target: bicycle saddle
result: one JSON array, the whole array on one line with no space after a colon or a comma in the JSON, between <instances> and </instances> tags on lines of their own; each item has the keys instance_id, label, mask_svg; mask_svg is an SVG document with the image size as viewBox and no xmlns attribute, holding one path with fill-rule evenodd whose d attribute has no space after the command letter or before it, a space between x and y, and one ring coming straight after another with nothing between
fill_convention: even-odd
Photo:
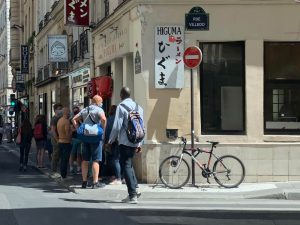
<instances>
[{"instance_id":1,"label":"bicycle saddle","mask_svg":"<svg viewBox=\"0 0 300 225\"><path fill-rule=\"evenodd\" d=\"M219 142L209 141L206 142L213 144L211 145L215 145L219 144Z\"/></svg>"}]
</instances>

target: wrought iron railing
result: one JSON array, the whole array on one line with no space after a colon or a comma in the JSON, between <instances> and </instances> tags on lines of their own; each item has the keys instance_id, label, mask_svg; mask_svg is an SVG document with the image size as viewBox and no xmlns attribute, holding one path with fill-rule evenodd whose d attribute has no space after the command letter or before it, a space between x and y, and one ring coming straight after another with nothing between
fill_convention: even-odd
<instances>
[{"instance_id":1,"label":"wrought iron railing","mask_svg":"<svg viewBox=\"0 0 300 225\"><path fill-rule=\"evenodd\" d=\"M80 54L81 58L84 58L85 54L89 52L88 45L88 30L86 30L80 34Z\"/></svg>"}]
</instances>

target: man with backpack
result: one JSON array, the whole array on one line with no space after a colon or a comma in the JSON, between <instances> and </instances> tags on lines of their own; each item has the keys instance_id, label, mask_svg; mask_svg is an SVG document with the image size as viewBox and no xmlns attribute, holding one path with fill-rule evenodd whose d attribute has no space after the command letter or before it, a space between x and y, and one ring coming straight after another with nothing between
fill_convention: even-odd
<instances>
[{"instance_id":1,"label":"man with backpack","mask_svg":"<svg viewBox=\"0 0 300 225\"><path fill-rule=\"evenodd\" d=\"M132 160L136 152L138 152L142 149L140 147L142 142L145 135L145 132L143 120L143 109L135 102L130 98L130 90L128 87L124 87L121 89L120 96L122 102L118 105L112 130L109 139L109 144L113 144L118 139L120 155L120 160L121 168L124 173L124 176L126 183L128 191L128 197L127 197L121 201L132 204L137 204L137 199L139 195L136 189L137 183L134 170L132 163Z\"/></svg>"}]
</instances>

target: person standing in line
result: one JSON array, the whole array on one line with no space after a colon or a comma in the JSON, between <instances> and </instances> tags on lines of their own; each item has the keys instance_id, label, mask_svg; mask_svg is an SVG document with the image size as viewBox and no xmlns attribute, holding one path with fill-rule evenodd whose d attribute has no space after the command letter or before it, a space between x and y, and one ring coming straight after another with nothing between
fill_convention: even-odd
<instances>
[{"instance_id":1,"label":"person standing in line","mask_svg":"<svg viewBox=\"0 0 300 225\"><path fill-rule=\"evenodd\" d=\"M114 179L110 181L109 185L110 184L122 184L121 178L121 174L120 159L120 154L118 146L118 142L116 141L110 145L108 145L109 138L114 122L117 105L112 105L110 108L109 112L109 116L107 120L107 124L105 134L105 148L108 148L107 152L109 152L111 156L109 164L110 163L113 170L114 175Z\"/></svg>"},{"instance_id":2,"label":"person standing in line","mask_svg":"<svg viewBox=\"0 0 300 225\"><path fill-rule=\"evenodd\" d=\"M33 136L32 126L28 118L25 118L21 125L20 130L21 137L20 148L20 164L19 171L23 171L25 172L27 170L28 158L29 153Z\"/></svg>"},{"instance_id":3,"label":"person standing in line","mask_svg":"<svg viewBox=\"0 0 300 225\"><path fill-rule=\"evenodd\" d=\"M120 92L120 97L122 101L117 108L113 126L109 139L109 144L112 144L118 139L120 155L120 159L121 169L123 171L128 191L128 196L121 201L132 204L137 204L137 199L141 193L137 193L136 186L137 188L137 181L135 175L134 169L132 163L133 158L136 152L140 152L141 150L140 145L141 147L141 142L137 143L133 143L128 139L127 132L128 117L129 113L128 109L130 109L138 112L142 120L143 118L143 109L135 102L130 98L130 89L127 87L123 87Z\"/></svg>"},{"instance_id":4,"label":"person standing in line","mask_svg":"<svg viewBox=\"0 0 300 225\"><path fill-rule=\"evenodd\" d=\"M45 145L47 140L47 130L46 117L43 115L37 115L33 133L33 135L36 143L37 153L37 167L40 168L44 168L43 162L44 160Z\"/></svg>"},{"instance_id":5,"label":"person standing in line","mask_svg":"<svg viewBox=\"0 0 300 225\"><path fill-rule=\"evenodd\" d=\"M77 137L77 133L75 128L73 124L71 124L72 138L72 148L70 157L69 161L70 167L70 172L73 174L80 173L81 171L82 153L81 148L82 142ZM76 105L73 109L73 115L75 116L80 112L80 108L77 106ZM76 161L76 170L74 166L74 165Z\"/></svg>"},{"instance_id":6,"label":"person standing in line","mask_svg":"<svg viewBox=\"0 0 300 225\"><path fill-rule=\"evenodd\" d=\"M88 171L89 161L92 160L92 175L93 177L92 188L101 188L105 186L105 184L99 182L99 172L100 170L99 159L102 159L102 141L95 143L86 143L83 139L82 147L83 145L82 159L83 157L82 166L82 177L83 181L82 184L82 188L86 188L88 183L87 181L88 177ZM84 123L91 125L97 124L99 123L105 131L106 123L106 117L104 112L102 108L103 102L102 98L98 95L95 95L92 100L92 104L89 106L83 109L74 117L72 121L77 130L79 121L84 121Z\"/></svg>"},{"instance_id":7,"label":"person standing in line","mask_svg":"<svg viewBox=\"0 0 300 225\"><path fill-rule=\"evenodd\" d=\"M57 169L60 158L60 154L58 144L58 138L57 127L57 123L60 118L62 115L62 110L63 106L59 103L55 103L57 104L54 104L53 109L55 114L52 118L50 123L51 129L51 137L52 151L53 149L52 155L51 168L53 172L57 172Z\"/></svg>"},{"instance_id":8,"label":"person standing in line","mask_svg":"<svg viewBox=\"0 0 300 225\"><path fill-rule=\"evenodd\" d=\"M70 120L69 119L70 115L70 111L69 108L65 107L63 109L63 113L62 117L58 120L57 126L58 138L58 144L60 151L60 159L61 157L60 170L61 176L63 179L67 177L68 164L70 156L71 150L71 140L72 136Z\"/></svg>"}]
</instances>

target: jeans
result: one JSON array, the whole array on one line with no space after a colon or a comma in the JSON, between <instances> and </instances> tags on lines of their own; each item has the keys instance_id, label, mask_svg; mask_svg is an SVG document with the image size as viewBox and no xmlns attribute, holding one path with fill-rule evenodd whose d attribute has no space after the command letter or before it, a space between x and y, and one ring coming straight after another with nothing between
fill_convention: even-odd
<instances>
[{"instance_id":1,"label":"jeans","mask_svg":"<svg viewBox=\"0 0 300 225\"><path fill-rule=\"evenodd\" d=\"M123 145L119 145L120 156L120 160L121 168L123 172L127 187L129 196L131 198L137 195L136 191L137 181L135 175L134 169L132 164L132 160L135 154L136 148Z\"/></svg>"},{"instance_id":2,"label":"jeans","mask_svg":"<svg viewBox=\"0 0 300 225\"><path fill-rule=\"evenodd\" d=\"M121 174L120 157L120 152L117 144L113 144L112 147L111 163L113 170L114 174L116 177L116 179L121 179Z\"/></svg>"},{"instance_id":3,"label":"jeans","mask_svg":"<svg viewBox=\"0 0 300 225\"><path fill-rule=\"evenodd\" d=\"M62 178L66 178L68 168L68 164L71 151L71 144L69 143L59 143L60 154L61 162L60 167L60 171Z\"/></svg>"},{"instance_id":4,"label":"jeans","mask_svg":"<svg viewBox=\"0 0 300 225\"><path fill-rule=\"evenodd\" d=\"M58 171L57 170L58 165L60 158L60 154L61 156L60 150L58 146L58 144L54 138L52 136L51 141L51 142L53 149L52 156L51 167L54 172Z\"/></svg>"},{"instance_id":5,"label":"jeans","mask_svg":"<svg viewBox=\"0 0 300 225\"><path fill-rule=\"evenodd\" d=\"M21 143L20 148L20 164L24 164L22 165L27 166L28 162L28 157L31 146L31 142L27 143L29 142L25 143Z\"/></svg>"}]
</instances>

